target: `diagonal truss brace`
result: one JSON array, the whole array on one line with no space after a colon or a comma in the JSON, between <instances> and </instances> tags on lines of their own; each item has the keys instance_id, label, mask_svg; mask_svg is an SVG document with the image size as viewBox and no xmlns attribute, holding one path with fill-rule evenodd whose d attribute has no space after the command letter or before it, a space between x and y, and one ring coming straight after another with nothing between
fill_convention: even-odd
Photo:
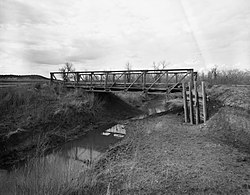
<instances>
[{"instance_id":1,"label":"diagonal truss brace","mask_svg":"<svg viewBox=\"0 0 250 195\"><path fill-rule=\"evenodd\" d=\"M139 79L144 73L143 72L135 79L136 80L132 82L134 83L132 83L125 89L124 90L124 91L128 91Z\"/></svg>"}]
</instances>

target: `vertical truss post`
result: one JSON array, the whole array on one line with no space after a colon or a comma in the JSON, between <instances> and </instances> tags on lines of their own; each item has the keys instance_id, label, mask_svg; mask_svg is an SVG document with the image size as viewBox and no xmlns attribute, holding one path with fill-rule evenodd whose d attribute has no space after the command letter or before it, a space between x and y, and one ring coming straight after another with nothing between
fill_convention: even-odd
<instances>
[{"instance_id":1,"label":"vertical truss post","mask_svg":"<svg viewBox=\"0 0 250 195\"><path fill-rule=\"evenodd\" d=\"M100 74L100 84L102 84L103 80L103 74Z\"/></svg>"},{"instance_id":2,"label":"vertical truss post","mask_svg":"<svg viewBox=\"0 0 250 195\"><path fill-rule=\"evenodd\" d=\"M143 80L143 90L145 94L146 92L146 84L147 80L146 82L147 78L146 79L147 75L147 71L144 71L143 74L143 78L142 76Z\"/></svg>"},{"instance_id":3,"label":"vertical truss post","mask_svg":"<svg viewBox=\"0 0 250 195\"><path fill-rule=\"evenodd\" d=\"M166 92L168 95L169 83L168 85L169 79L169 74L167 70L166 72Z\"/></svg>"},{"instance_id":4,"label":"vertical truss post","mask_svg":"<svg viewBox=\"0 0 250 195\"><path fill-rule=\"evenodd\" d=\"M127 78L127 73L125 71L124 78L124 88L126 88Z\"/></svg>"},{"instance_id":5,"label":"vertical truss post","mask_svg":"<svg viewBox=\"0 0 250 195\"><path fill-rule=\"evenodd\" d=\"M104 87L106 91L108 87L108 79L109 73L107 72L105 72L105 87Z\"/></svg>"},{"instance_id":6,"label":"vertical truss post","mask_svg":"<svg viewBox=\"0 0 250 195\"><path fill-rule=\"evenodd\" d=\"M93 89L93 74L95 73L91 72L90 77L90 88Z\"/></svg>"}]
</instances>

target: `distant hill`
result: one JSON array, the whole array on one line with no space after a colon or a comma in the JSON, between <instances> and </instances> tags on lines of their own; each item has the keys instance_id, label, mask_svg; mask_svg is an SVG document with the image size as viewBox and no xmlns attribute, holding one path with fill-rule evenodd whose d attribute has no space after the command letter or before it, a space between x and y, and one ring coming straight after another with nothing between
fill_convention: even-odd
<instances>
[{"instance_id":1,"label":"distant hill","mask_svg":"<svg viewBox=\"0 0 250 195\"><path fill-rule=\"evenodd\" d=\"M50 79L40 75L13 75L9 74L11 75L0 75L0 79L13 80L48 80Z\"/></svg>"}]
</instances>

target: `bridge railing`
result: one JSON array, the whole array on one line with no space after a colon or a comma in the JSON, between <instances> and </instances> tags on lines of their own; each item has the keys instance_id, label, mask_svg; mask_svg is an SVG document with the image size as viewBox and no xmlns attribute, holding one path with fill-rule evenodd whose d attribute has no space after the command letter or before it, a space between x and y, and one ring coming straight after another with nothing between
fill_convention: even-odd
<instances>
[{"instance_id":1,"label":"bridge railing","mask_svg":"<svg viewBox=\"0 0 250 195\"><path fill-rule=\"evenodd\" d=\"M141 91L149 93L158 92L162 93L163 92L169 93L176 90L181 87L181 83L185 81L190 81L192 86L194 81L197 77L197 73L192 69L161 69L159 70L133 70L111 71L90 71L68 72L50 72L51 83L52 82L62 83L68 87L80 87L86 90L97 91Z\"/></svg>"}]
</instances>

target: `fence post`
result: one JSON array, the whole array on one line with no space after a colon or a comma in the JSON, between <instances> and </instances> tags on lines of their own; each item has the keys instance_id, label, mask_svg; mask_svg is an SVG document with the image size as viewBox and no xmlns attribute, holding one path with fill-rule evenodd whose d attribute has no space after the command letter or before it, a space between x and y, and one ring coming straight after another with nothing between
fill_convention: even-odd
<instances>
[{"instance_id":1,"label":"fence post","mask_svg":"<svg viewBox=\"0 0 250 195\"><path fill-rule=\"evenodd\" d=\"M199 124L200 120L199 105L199 98L197 88L197 81L194 81L194 86L195 100L195 118L196 124Z\"/></svg>"},{"instance_id":2,"label":"fence post","mask_svg":"<svg viewBox=\"0 0 250 195\"><path fill-rule=\"evenodd\" d=\"M190 123L193 124L194 124L193 109L193 99L192 90L192 86L193 82L192 85L190 81L189 84L189 99L190 113Z\"/></svg>"},{"instance_id":3,"label":"fence post","mask_svg":"<svg viewBox=\"0 0 250 195\"><path fill-rule=\"evenodd\" d=\"M207 120L207 108L206 95L205 84L203 80L202 82L202 100L203 108L203 112L204 124Z\"/></svg>"},{"instance_id":4,"label":"fence post","mask_svg":"<svg viewBox=\"0 0 250 195\"><path fill-rule=\"evenodd\" d=\"M184 120L186 124L188 121L188 111L187 102L186 87L185 83L183 81L182 85L183 93L183 97L184 111Z\"/></svg>"}]
</instances>

